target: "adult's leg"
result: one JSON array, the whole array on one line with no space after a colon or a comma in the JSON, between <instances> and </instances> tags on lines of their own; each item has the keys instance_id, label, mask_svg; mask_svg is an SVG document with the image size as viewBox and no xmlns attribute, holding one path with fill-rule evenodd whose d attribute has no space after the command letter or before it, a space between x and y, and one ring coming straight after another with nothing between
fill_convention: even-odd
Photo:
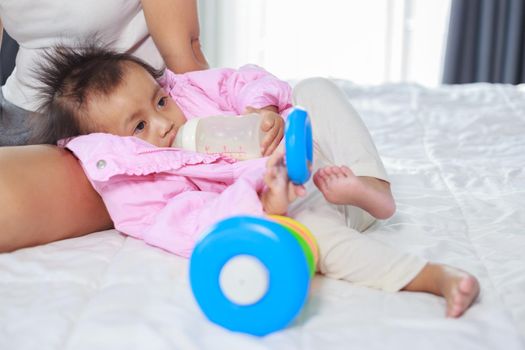
<instances>
[{"instance_id":1,"label":"adult's leg","mask_svg":"<svg viewBox=\"0 0 525 350\"><path fill-rule=\"evenodd\" d=\"M111 228L112 222L99 195L92 188L76 158L68 151L54 146L33 145L29 146L0 147L0 252L12 251L21 248L43 244L66 238L76 237L100 230Z\"/></svg>"},{"instance_id":2,"label":"adult's leg","mask_svg":"<svg viewBox=\"0 0 525 350\"><path fill-rule=\"evenodd\" d=\"M76 158L69 152L54 146L15 146L25 144L30 140L30 119L38 116L5 100L0 89L0 146L14 146L12 147L0 147L0 252L5 252L67 238L79 236L92 232L112 227L112 223L101 199L91 186ZM16 42L5 37L2 43L2 78L7 77L14 64L14 57L16 53ZM10 63L9 67L4 64Z\"/></svg>"}]
</instances>

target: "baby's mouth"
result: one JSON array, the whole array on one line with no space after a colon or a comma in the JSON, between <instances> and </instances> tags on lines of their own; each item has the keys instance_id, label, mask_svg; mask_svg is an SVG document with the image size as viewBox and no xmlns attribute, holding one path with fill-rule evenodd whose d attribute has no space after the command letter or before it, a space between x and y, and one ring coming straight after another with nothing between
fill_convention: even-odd
<instances>
[{"instance_id":1,"label":"baby's mouth","mask_svg":"<svg viewBox=\"0 0 525 350\"><path fill-rule=\"evenodd\" d=\"M172 144L175 139L177 132L177 128L172 124L169 130L168 130L163 138L166 142L167 144L164 145L164 147L172 147Z\"/></svg>"},{"instance_id":2,"label":"baby's mouth","mask_svg":"<svg viewBox=\"0 0 525 350\"><path fill-rule=\"evenodd\" d=\"M173 142L174 142L176 137L177 131L175 130L174 132L170 133L168 140L168 145L165 147L173 147Z\"/></svg>"}]
</instances>

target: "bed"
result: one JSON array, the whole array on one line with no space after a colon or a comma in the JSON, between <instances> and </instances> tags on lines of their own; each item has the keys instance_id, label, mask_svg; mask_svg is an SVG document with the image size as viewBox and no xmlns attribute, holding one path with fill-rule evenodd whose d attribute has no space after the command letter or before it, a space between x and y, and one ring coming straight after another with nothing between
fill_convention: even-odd
<instances>
[{"instance_id":1,"label":"bed","mask_svg":"<svg viewBox=\"0 0 525 350\"><path fill-rule=\"evenodd\" d=\"M445 318L445 300L428 294L414 293L387 293L317 276L313 280L308 301L300 316L286 329L262 338L229 332L209 322L200 311L190 292L187 261L111 230L0 255L0 349L230 349L525 349L525 86L477 84L460 86L446 86L432 89L410 84L400 84L366 87L355 85L348 81L338 80L371 131L391 178L398 207L396 215L390 219L376 224L366 235L435 261L454 265L475 274L480 281L482 292L477 302L463 317L456 319Z\"/></svg>"}]
</instances>

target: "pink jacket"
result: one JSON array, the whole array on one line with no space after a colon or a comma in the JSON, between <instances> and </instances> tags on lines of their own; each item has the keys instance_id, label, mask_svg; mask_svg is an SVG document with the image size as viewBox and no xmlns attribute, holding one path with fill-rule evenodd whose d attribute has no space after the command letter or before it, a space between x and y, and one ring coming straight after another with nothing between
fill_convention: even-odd
<instances>
[{"instance_id":1,"label":"pink jacket","mask_svg":"<svg viewBox=\"0 0 525 350\"><path fill-rule=\"evenodd\" d=\"M198 236L209 227L220 220L235 215L264 215L258 195L264 188L263 176L265 169L266 158L238 162L220 154L203 154L172 148L159 148L134 137L121 137L108 134L97 133L77 137L67 141L64 145L77 156L94 188L102 197L117 230L178 255L189 257ZM281 115L287 115L291 102L291 87L286 83L279 80L260 68L253 66L246 66L238 70L215 69L178 75L168 71L160 81L180 107L188 119L204 116L222 114L242 114L248 105L257 108L273 105L278 106Z\"/></svg>"}]
</instances>

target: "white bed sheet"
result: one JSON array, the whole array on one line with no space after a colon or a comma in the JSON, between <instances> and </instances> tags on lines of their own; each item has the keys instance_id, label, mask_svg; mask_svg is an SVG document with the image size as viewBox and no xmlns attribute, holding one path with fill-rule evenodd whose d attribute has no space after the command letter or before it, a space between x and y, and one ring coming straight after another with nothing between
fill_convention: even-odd
<instances>
[{"instance_id":1,"label":"white bed sheet","mask_svg":"<svg viewBox=\"0 0 525 350\"><path fill-rule=\"evenodd\" d=\"M482 291L477 303L460 319L444 318L445 304L443 299L427 294L402 292L391 294L317 276L313 281L309 301L298 319L287 329L262 338L229 332L208 322L198 308L191 294L187 278L187 261L110 230L42 246L0 255L0 349L350 349L525 349L525 87L481 84L428 89L413 85L388 85L377 87L360 87L345 81L338 81L369 127L391 177L399 209L393 218L376 225L370 236L435 261L451 264L474 273L480 280Z\"/></svg>"}]
</instances>

